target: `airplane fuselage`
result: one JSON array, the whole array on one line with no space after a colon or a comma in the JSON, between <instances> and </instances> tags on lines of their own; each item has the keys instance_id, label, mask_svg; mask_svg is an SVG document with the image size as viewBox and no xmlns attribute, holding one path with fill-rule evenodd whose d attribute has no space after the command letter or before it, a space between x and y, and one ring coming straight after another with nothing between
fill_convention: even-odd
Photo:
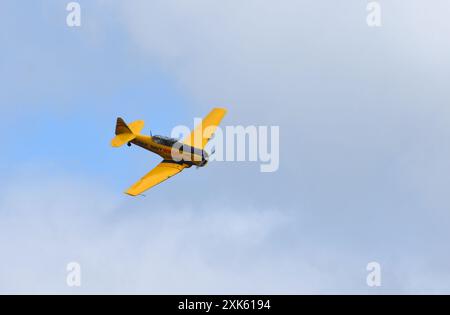
<instances>
[{"instance_id":1,"label":"airplane fuselage","mask_svg":"<svg viewBox=\"0 0 450 315\"><path fill-rule=\"evenodd\" d=\"M181 164L185 164L188 168L193 165L201 167L206 165L208 161L208 154L203 150L195 148L190 146L184 145L180 142L176 142L172 145L168 145L160 143L154 141L154 137L145 135L137 135L130 143L134 144L147 150L159 155L165 160L174 161Z\"/></svg>"}]
</instances>

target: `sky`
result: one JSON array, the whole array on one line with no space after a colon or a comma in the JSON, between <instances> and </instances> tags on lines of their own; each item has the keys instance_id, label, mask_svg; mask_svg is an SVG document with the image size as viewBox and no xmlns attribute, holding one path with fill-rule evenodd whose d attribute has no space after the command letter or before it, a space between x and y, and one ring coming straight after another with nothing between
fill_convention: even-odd
<instances>
[{"instance_id":1,"label":"sky","mask_svg":"<svg viewBox=\"0 0 450 315\"><path fill-rule=\"evenodd\" d=\"M430 3L418 0L380 1L382 27L368 27L366 6L370 1L231 0L227 1L183 0L78 1L81 7L81 27L67 27L67 0L25 1L2 0L0 4L0 129L3 143L0 158L0 293L25 293L296 294L389 294L450 293L450 255L447 244L450 237L450 107L450 40L449 1L437 0ZM193 126L193 118L205 115L213 107L227 107L224 125L280 126L280 168L274 173L261 173L258 162L213 162L203 169L189 169L138 198L131 198L122 192L159 162L160 157L135 147L110 148L116 117L146 120L145 133L169 135L175 125ZM382 286L368 287L366 264L375 261L381 265ZM70 288L66 283L68 262L80 263L82 286Z\"/></svg>"}]
</instances>

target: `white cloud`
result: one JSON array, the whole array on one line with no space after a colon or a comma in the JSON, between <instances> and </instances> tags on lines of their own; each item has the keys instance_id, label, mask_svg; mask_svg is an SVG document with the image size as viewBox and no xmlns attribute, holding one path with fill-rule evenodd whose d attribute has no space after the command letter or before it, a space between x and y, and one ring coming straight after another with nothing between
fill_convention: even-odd
<instances>
[{"instance_id":1,"label":"white cloud","mask_svg":"<svg viewBox=\"0 0 450 315\"><path fill-rule=\"evenodd\" d=\"M83 269L83 292L224 293L372 292L365 287L365 266L368 261L380 260L385 271L383 292L448 291L449 257L441 244L449 238L446 189L450 170L446 165L449 117L446 78L448 44L443 41L449 23L428 6L425 14L416 4L383 3L383 28L375 31L365 25L365 3L358 1L331 4L326 1L229 1L145 1L121 2L111 16L120 18L132 37L137 46L151 63L161 65L194 99L197 106L226 105L230 110L227 122L233 124L279 124L282 137L280 171L269 176L252 173L247 164L216 166L214 173L203 170L202 177L183 175L178 180L179 187L189 187L192 183L220 185L220 194L210 187L204 187L204 201L193 198L189 189L170 194L158 193L155 199L122 199L107 189L100 178L76 176L71 173L50 176L55 170L42 167L42 172L26 170L12 181L5 181L0 200L0 243L2 247L2 267L0 271L0 292L79 292L65 287L65 263L78 259ZM110 60L91 77L116 76L115 67L100 73L117 60ZM61 86L70 89L69 62L66 70L51 68L55 78L69 74ZM54 86L36 77L28 77L27 86L38 82L46 86L43 92L52 95ZM24 54L29 59L38 45L32 41ZM46 72L48 55L37 74ZM59 56L57 64L64 64L65 56ZM83 56L79 61L88 68ZM10 95L22 95L20 89ZM440 8L446 8L446 3L439 2ZM96 52L103 55L102 45Z\"/></svg>"},{"instance_id":2,"label":"white cloud","mask_svg":"<svg viewBox=\"0 0 450 315\"><path fill-rule=\"evenodd\" d=\"M209 107L213 104L230 106L230 114L255 120L265 119L286 124L292 124L309 113L313 107L327 112L336 108L347 111L355 106L368 107L373 106L367 99L392 85L399 88L421 82L420 76L425 73L433 80L441 75L436 67L448 67L446 58L450 47L444 39L450 24L445 17L449 4L445 1L438 1L436 6L427 6L422 1L396 2L382 3L384 27L376 30L367 27L365 3L356 0L343 3L331 3L327 1L234 1L220 2L203 0L187 1L145 1L137 0L121 4L118 11L136 44L151 60L162 64L194 98L200 106ZM404 109L403 104L394 104L398 108ZM387 109L383 103L377 103L382 108Z\"/></svg>"},{"instance_id":3,"label":"white cloud","mask_svg":"<svg viewBox=\"0 0 450 315\"><path fill-rule=\"evenodd\" d=\"M133 199L126 197L121 201L103 189L101 183L72 174L44 175L49 173L27 171L13 181L0 197L0 237L2 245L2 267L0 273L0 291L5 293L18 292L46 293L109 292L191 293L232 292L273 292L295 290L298 284L292 283L286 287L292 276L280 267L278 259L290 253L283 250L279 258L272 256L274 252L270 240L285 227L289 219L287 214L276 209L239 208L223 205L203 205L196 207L189 205L175 209L168 204L147 199ZM82 265L82 287L78 290L65 287L65 264L76 260ZM292 268L292 262L284 262L285 267ZM279 282L279 276L286 281Z\"/></svg>"},{"instance_id":4,"label":"white cloud","mask_svg":"<svg viewBox=\"0 0 450 315\"><path fill-rule=\"evenodd\" d=\"M279 124L281 136L280 152L281 156L280 172L266 179L261 176L249 176L236 183L237 172L230 168L221 174L224 186L235 193L236 198L246 200L247 185L251 182L251 190L259 199L259 205L270 203L274 197L280 205L289 205L304 215L300 221L308 222L315 232L293 232L293 238L306 238L307 249L329 242L341 251L357 252L350 258L351 264L374 255L381 257L394 269L387 290L391 292L424 290L413 283L432 283L444 290L449 288L436 275L427 271L437 268L444 278L448 276L448 269L438 268L434 261L449 261L449 257L439 249L442 245L437 239L448 240L446 229L448 201L439 185L446 182L449 172L442 157L448 157L446 146L450 113L448 109L448 54L450 47L446 39L450 22L445 17L449 1L438 1L436 6L428 6L421 1L382 2L383 27L376 29L366 27L366 2L292 1L230 1L218 3L213 1L136 1L120 5L124 24L137 45L151 62L161 63L202 108L213 105L229 106L228 124ZM323 260L338 257L326 245ZM355 288L354 284L344 280L345 285ZM332 270L331 262L325 269Z\"/></svg>"},{"instance_id":5,"label":"white cloud","mask_svg":"<svg viewBox=\"0 0 450 315\"><path fill-rule=\"evenodd\" d=\"M333 236L311 233L311 219L292 209L249 206L238 207L233 203L228 204L200 203L197 207L190 204L180 207L173 207L170 202L147 198L118 197L106 190L104 185L93 178L67 173L50 174L48 170L37 172L26 169L0 194L0 242L2 246L2 267L0 271L0 292L7 293L232 293L342 293L359 292L374 293L365 286L365 265L375 251L349 251L331 240ZM429 267L427 260L417 259L400 263L384 255L385 287L376 292L438 292L446 289L443 283L435 286L441 274L435 272L419 273ZM66 263L78 261L82 268L82 288L66 287Z\"/></svg>"}]
</instances>

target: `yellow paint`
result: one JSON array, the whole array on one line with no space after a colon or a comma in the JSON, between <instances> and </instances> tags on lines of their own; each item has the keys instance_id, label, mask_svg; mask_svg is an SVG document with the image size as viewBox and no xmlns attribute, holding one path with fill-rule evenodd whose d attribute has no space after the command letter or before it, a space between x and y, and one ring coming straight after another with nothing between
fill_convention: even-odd
<instances>
[{"instance_id":1,"label":"yellow paint","mask_svg":"<svg viewBox=\"0 0 450 315\"><path fill-rule=\"evenodd\" d=\"M117 118L115 136L110 143L114 147L119 147L127 143L136 145L160 155L164 160L128 189L125 193L134 196L141 194L152 187L181 172L184 168L188 168L193 165L201 167L207 163L207 154L203 150L207 143L210 139L226 113L226 109L222 108L214 108L190 134L180 143L192 147L194 152L179 152L172 157L172 147L155 142L151 136L144 135L140 134L144 126L144 121L140 120L127 124L121 117Z\"/></svg>"}]
</instances>

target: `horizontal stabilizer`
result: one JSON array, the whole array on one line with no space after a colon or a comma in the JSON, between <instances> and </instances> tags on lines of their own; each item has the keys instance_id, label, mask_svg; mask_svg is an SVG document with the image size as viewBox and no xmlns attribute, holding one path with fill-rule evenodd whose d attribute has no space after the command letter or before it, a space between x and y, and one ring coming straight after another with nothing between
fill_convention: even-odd
<instances>
[{"instance_id":1,"label":"horizontal stabilizer","mask_svg":"<svg viewBox=\"0 0 450 315\"><path fill-rule=\"evenodd\" d=\"M116 136L112 139L111 144L114 147L119 147L131 141L137 136L131 133L124 133Z\"/></svg>"},{"instance_id":2,"label":"horizontal stabilizer","mask_svg":"<svg viewBox=\"0 0 450 315\"><path fill-rule=\"evenodd\" d=\"M128 126L132 133L137 135L141 133L141 132L144 127L144 121L142 120L138 120L133 122L132 122L128 124Z\"/></svg>"}]
</instances>

